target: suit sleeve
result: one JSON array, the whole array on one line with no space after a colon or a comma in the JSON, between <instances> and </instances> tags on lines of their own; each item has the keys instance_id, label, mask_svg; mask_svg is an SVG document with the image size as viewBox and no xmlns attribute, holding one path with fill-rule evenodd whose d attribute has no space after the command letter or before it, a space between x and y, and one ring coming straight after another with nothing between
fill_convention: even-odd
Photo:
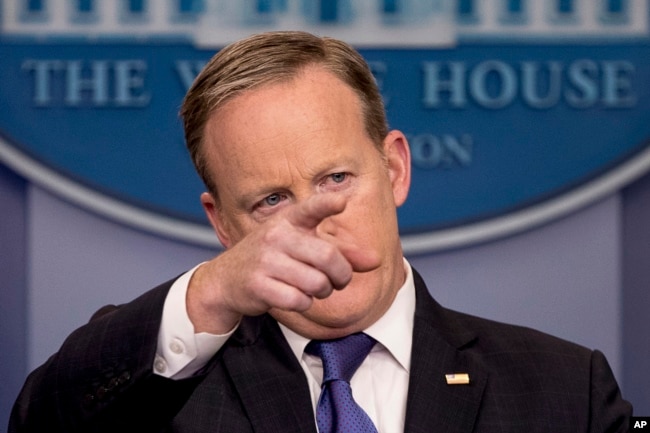
<instances>
[{"instance_id":1,"label":"suit sleeve","mask_svg":"<svg viewBox=\"0 0 650 433\"><path fill-rule=\"evenodd\" d=\"M590 421L589 433L623 433L628 431L630 419L632 415L632 405L622 398L620 391L611 369L604 355L599 351L593 351L591 361L591 383L590 395L591 403L590 408L591 414Z\"/></svg>"},{"instance_id":2,"label":"suit sleeve","mask_svg":"<svg viewBox=\"0 0 650 433\"><path fill-rule=\"evenodd\" d=\"M9 433L56 432L160 432L181 408L201 380L201 376L179 381L175 381L155 375L152 370L164 301L172 282L168 282L143 295L137 299L118 308L109 308L94 316L91 322L72 333L66 340L58 352L43 365L30 374L14 406L9 423Z\"/></svg>"}]
</instances>

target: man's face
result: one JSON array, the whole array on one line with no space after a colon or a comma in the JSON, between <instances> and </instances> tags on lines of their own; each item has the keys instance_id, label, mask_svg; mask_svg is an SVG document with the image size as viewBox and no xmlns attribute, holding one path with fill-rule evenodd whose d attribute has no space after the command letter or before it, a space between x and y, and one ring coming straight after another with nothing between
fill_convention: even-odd
<instances>
[{"instance_id":1,"label":"man's face","mask_svg":"<svg viewBox=\"0 0 650 433\"><path fill-rule=\"evenodd\" d=\"M315 231L318 237L334 242L352 243L359 246L373 266L355 273L349 285L324 299L316 299L307 312L270 311L274 317L295 331L307 336L325 338L360 330L373 323L387 310L405 279L395 209L406 200L410 180L409 153L406 138L395 130L385 138L382 153L366 134L359 98L346 84L321 68L314 66L306 69L290 82L262 86L234 98L212 115L206 126L204 144L210 172L218 189L218 203L203 203L222 243L229 248L254 230L272 222L288 209L316 194L336 194L344 197L346 202L343 212L324 219ZM357 258L347 257L354 267Z\"/></svg>"}]
</instances>

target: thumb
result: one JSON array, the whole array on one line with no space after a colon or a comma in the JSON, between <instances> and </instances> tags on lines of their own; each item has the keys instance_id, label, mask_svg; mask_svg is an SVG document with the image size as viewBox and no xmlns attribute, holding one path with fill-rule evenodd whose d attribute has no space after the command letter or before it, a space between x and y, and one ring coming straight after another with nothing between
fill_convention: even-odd
<instances>
[{"instance_id":1,"label":"thumb","mask_svg":"<svg viewBox=\"0 0 650 433\"><path fill-rule=\"evenodd\" d=\"M339 250L348 261L352 267L354 272L369 272L381 266L381 257L377 251L370 249L363 249L354 243L337 238L333 238L332 241Z\"/></svg>"}]
</instances>

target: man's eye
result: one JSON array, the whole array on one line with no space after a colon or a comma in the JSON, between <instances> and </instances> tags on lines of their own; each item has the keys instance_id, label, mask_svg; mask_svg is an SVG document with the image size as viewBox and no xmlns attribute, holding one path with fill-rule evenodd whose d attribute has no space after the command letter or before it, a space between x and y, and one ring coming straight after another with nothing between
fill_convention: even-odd
<instances>
[{"instance_id":1,"label":"man's eye","mask_svg":"<svg viewBox=\"0 0 650 433\"><path fill-rule=\"evenodd\" d=\"M341 183L345 181L347 177L347 173L333 173L335 174L331 174L330 177L334 183Z\"/></svg>"},{"instance_id":2,"label":"man's eye","mask_svg":"<svg viewBox=\"0 0 650 433\"><path fill-rule=\"evenodd\" d=\"M281 202L283 197L279 194L271 194L263 200L264 204L268 206L275 206Z\"/></svg>"}]
</instances>

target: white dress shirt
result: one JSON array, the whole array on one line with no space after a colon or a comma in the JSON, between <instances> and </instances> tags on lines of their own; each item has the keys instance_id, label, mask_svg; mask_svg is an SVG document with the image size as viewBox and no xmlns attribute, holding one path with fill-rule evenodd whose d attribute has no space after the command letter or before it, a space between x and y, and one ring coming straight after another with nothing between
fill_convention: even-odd
<instances>
[{"instance_id":1,"label":"white dress shirt","mask_svg":"<svg viewBox=\"0 0 650 433\"><path fill-rule=\"evenodd\" d=\"M390 308L380 319L364 331L378 342L350 380L354 399L369 416L380 433L392 433L404 431L412 343L413 321L415 309L415 289L410 265L405 260L405 266L407 277ZM298 335L280 323L281 329L306 374L312 399L312 403L315 411L321 391L321 384L323 375L322 360L318 357L303 352L310 340Z\"/></svg>"},{"instance_id":2,"label":"white dress shirt","mask_svg":"<svg viewBox=\"0 0 650 433\"><path fill-rule=\"evenodd\" d=\"M161 326L159 330L156 355L154 361L154 372L159 375L170 378L179 379L190 377L206 365L209 360L223 345L236 329L224 335L217 335L206 333L195 333L193 325L187 312L186 303L186 295L191 277L200 264L183 275L175 281L169 291L164 304Z\"/></svg>"},{"instance_id":3,"label":"white dress shirt","mask_svg":"<svg viewBox=\"0 0 650 433\"><path fill-rule=\"evenodd\" d=\"M380 433L400 432L404 430L412 342L413 320L415 308L415 291L411 267L405 259L406 279L389 310L376 322L364 331L378 342L350 381L354 398L370 417ZM172 286L165 302L162 321L158 339L158 347L153 369L159 375L175 379L189 377L203 367L235 331L222 335L215 335L204 333L194 334L193 327L186 310L185 296L194 268L177 280ZM304 349L310 341L280 324L280 328L304 371L308 381L314 412L320 395L323 370L320 358L304 353Z\"/></svg>"}]
</instances>

